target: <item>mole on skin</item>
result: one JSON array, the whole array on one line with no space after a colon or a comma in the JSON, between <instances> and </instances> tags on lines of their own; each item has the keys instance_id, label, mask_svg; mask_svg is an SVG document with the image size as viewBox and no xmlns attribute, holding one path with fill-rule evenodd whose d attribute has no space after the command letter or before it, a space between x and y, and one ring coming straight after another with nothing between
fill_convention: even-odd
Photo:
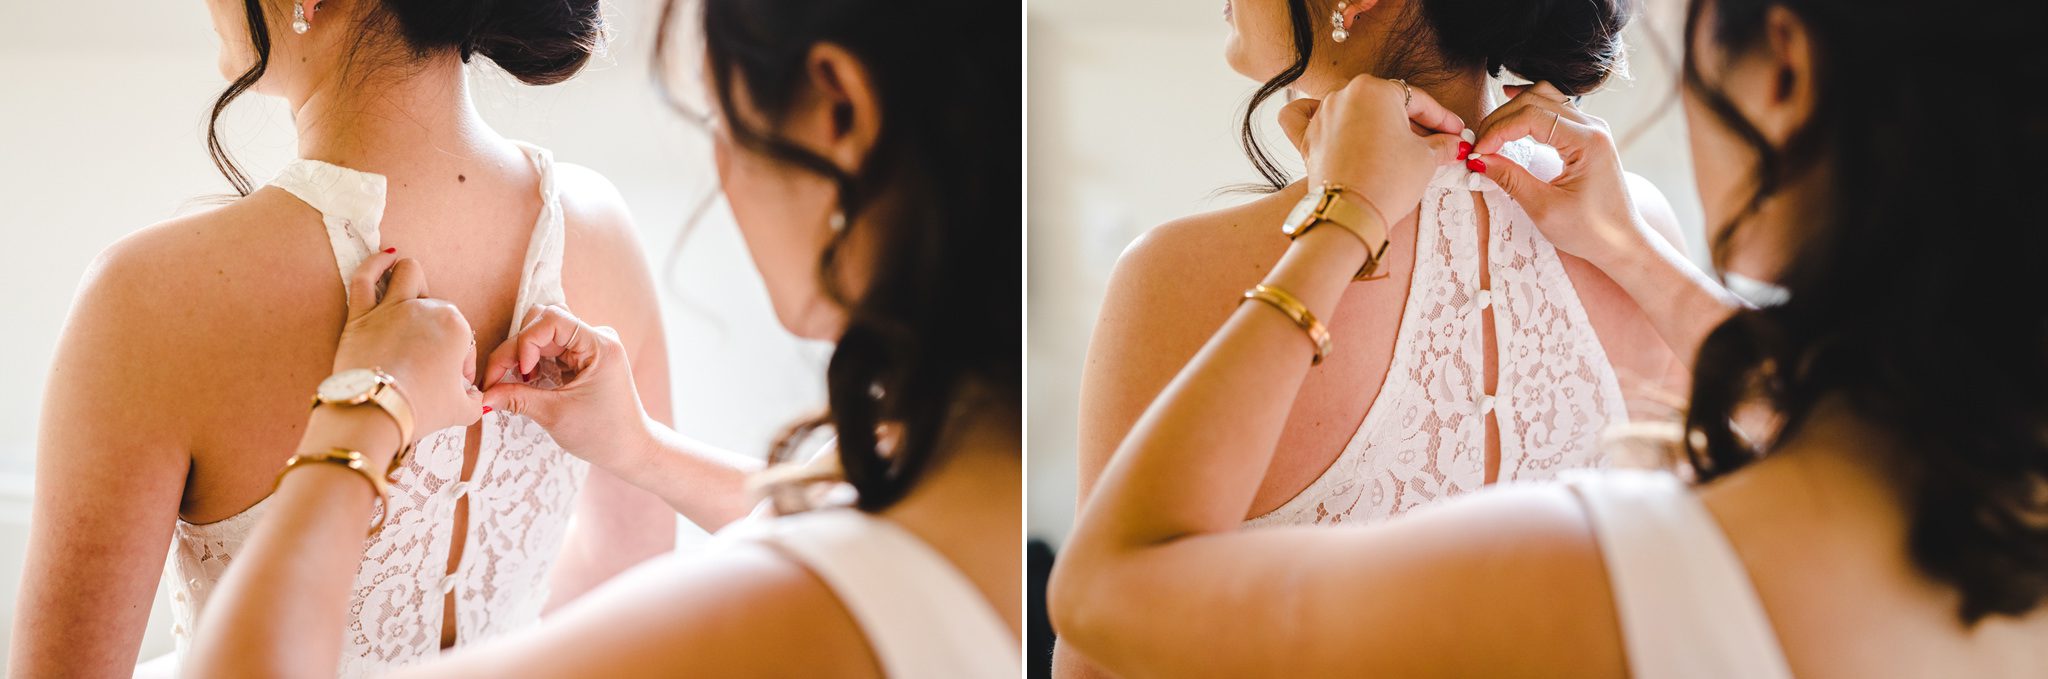
<instances>
[{"instance_id":1,"label":"mole on skin","mask_svg":"<svg viewBox=\"0 0 2048 679\"><path fill-rule=\"evenodd\" d=\"M466 182L466 176L458 173L458 182Z\"/></svg>"}]
</instances>

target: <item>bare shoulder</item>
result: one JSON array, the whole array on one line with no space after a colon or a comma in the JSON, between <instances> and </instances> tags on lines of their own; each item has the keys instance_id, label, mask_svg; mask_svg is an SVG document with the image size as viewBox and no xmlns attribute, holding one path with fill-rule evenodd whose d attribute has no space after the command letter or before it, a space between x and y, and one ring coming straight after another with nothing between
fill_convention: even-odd
<instances>
[{"instance_id":1,"label":"bare shoulder","mask_svg":"<svg viewBox=\"0 0 2048 679\"><path fill-rule=\"evenodd\" d=\"M1261 279L1288 246L1277 226L1305 190L1297 186L1239 205L1173 220L1148 230L1126 248L1111 273L1084 362L1080 399L1080 493L1085 497L1111 453L1152 400L1234 310L1244 289Z\"/></svg>"},{"instance_id":2,"label":"bare shoulder","mask_svg":"<svg viewBox=\"0 0 2048 679\"><path fill-rule=\"evenodd\" d=\"M451 662L415 676L657 676L685 666L701 676L879 676L878 666L863 633L832 591L814 573L771 549L761 545L735 544L702 553L653 560L606 584L551 616L547 625L455 655Z\"/></svg>"},{"instance_id":3,"label":"bare shoulder","mask_svg":"<svg viewBox=\"0 0 2048 679\"><path fill-rule=\"evenodd\" d=\"M1242 204L1172 220L1146 231L1125 248L1114 267L1102 307L1096 342L1120 342L1122 329L1138 332L1144 343L1157 347L1160 341L1189 350L1199 345L1234 307L1239 291L1261 278L1285 250L1287 242L1277 226L1303 191L1298 185Z\"/></svg>"},{"instance_id":4,"label":"bare shoulder","mask_svg":"<svg viewBox=\"0 0 2048 679\"><path fill-rule=\"evenodd\" d=\"M617 188L607 177L585 166L569 163L556 163L555 167L557 190L569 236L574 242L569 256L575 256L574 249L595 249L604 253L626 248L636 255L640 252L638 236L629 208Z\"/></svg>"},{"instance_id":5,"label":"bare shoulder","mask_svg":"<svg viewBox=\"0 0 2048 679\"><path fill-rule=\"evenodd\" d=\"M619 191L608 178L590 168L570 163L555 164L558 196L563 210L566 230L565 282L572 310L594 323L621 326L622 334L640 338L651 334L647 319L657 319L651 326L659 327L652 270L631 212Z\"/></svg>"},{"instance_id":6,"label":"bare shoulder","mask_svg":"<svg viewBox=\"0 0 2048 679\"><path fill-rule=\"evenodd\" d=\"M208 306L197 301L224 298L232 290L237 301L252 302L267 294L297 292L277 287L278 259L295 256L295 250L324 243L324 238L284 226L296 222L317 221L317 213L278 189L263 189L224 206L151 224L126 236L104 249L89 267L80 286L77 308L111 304L131 312L116 320L147 322L162 314L178 314L190 320L200 320ZM338 296L339 283L332 286Z\"/></svg>"},{"instance_id":7,"label":"bare shoulder","mask_svg":"<svg viewBox=\"0 0 2048 679\"><path fill-rule=\"evenodd\" d=\"M1559 483L1503 484L1412 513L1407 519L1361 529L1349 540L1355 563L1384 564L1388 572L1368 567L1346 576L1376 601L1386 629L1400 629L1433 610L1459 621L1439 640L1469 649L1452 668L1435 659L1393 674L1433 672L1454 676L1625 676L1625 660L1604 561L1590 521L1574 492Z\"/></svg>"},{"instance_id":8,"label":"bare shoulder","mask_svg":"<svg viewBox=\"0 0 2048 679\"><path fill-rule=\"evenodd\" d=\"M1690 253L1686 240L1683 236L1674 210L1665 195L1648 179L1633 172L1625 172L1625 178L1632 202L1651 228L1662 236L1682 253Z\"/></svg>"}]
</instances>

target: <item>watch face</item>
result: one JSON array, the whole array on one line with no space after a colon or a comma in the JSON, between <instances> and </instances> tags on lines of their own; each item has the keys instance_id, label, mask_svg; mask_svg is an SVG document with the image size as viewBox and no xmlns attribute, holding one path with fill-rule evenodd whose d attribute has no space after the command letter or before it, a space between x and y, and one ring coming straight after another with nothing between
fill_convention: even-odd
<instances>
[{"instance_id":1,"label":"watch face","mask_svg":"<svg viewBox=\"0 0 2048 679\"><path fill-rule=\"evenodd\" d=\"M1320 201L1320 194L1310 193L1299 202L1289 214L1282 226L1283 233L1291 237L1297 235L1311 217Z\"/></svg>"},{"instance_id":2,"label":"watch face","mask_svg":"<svg viewBox=\"0 0 2048 679\"><path fill-rule=\"evenodd\" d=\"M317 391L319 397L325 402L350 402L359 401L367 397L371 390L380 384L381 380L376 372L368 369L352 369L332 375L320 384Z\"/></svg>"}]
</instances>

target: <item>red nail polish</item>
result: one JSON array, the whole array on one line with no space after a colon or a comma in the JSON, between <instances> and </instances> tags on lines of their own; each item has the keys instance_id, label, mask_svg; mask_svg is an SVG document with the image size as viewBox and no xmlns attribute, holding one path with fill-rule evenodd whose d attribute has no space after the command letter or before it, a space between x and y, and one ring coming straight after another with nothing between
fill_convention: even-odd
<instances>
[{"instance_id":1,"label":"red nail polish","mask_svg":"<svg viewBox=\"0 0 2048 679\"><path fill-rule=\"evenodd\" d=\"M493 411L492 407L485 404L482 408L482 413L487 414Z\"/></svg>"},{"instance_id":2,"label":"red nail polish","mask_svg":"<svg viewBox=\"0 0 2048 679\"><path fill-rule=\"evenodd\" d=\"M389 254L393 254L397 251L395 247L390 247L383 250L384 253Z\"/></svg>"},{"instance_id":3,"label":"red nail polish","mask_svg":"<svg viewBox=\"0 0 2048 679\"><path fill-rule=\"evenodd\" d=\"M1472 153L1473 149L1472 143L1461 141L1458 148L1458 157L1464 157Z\"/></svg>"},{"instance_id":4,"label":"red nail polish","mask_svg":"<svg viewBox=\"0 0 2048 679\"><path fill-rule=\"evenodd\" d=\"M1484 173L1487 167L1482 160L1476 159L1468 159L1466 162L1467 169L1473 172L1480 173Z\"/></svg>"}]
</instances>

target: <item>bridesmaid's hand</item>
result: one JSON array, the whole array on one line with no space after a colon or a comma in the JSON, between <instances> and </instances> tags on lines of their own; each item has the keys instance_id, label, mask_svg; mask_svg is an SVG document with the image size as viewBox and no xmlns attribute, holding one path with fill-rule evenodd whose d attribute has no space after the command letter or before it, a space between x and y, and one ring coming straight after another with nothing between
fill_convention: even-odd
<instances>
[{"instance_id":1,"label":"bridesmaid's hand","mask_svg":"<svg viewBox=\"0 0 2048 679\"><path fill-rule=\"evenodd\" d=\"M1578 110L1561 91L1544 81L1530 86L1509 89L1514 98L1480 122L1474 150L1484 155L1485 174L1519 203L1543 233L1559 250L1585 259L1607 271L1648 249L1654 236L1631 202L1619 156L1606 121ZM1562 173L1549 183L1539 180L1515 162L1497 154L1505 143L1526 137L1555 148L1565 164Z\"/></svg>"},{"instance_id":2,"label":"bridesmaid's hand","mask_svg":"<svg viewBox=\"0 0 2048 679\"><path fill-rule=\"evenodd\" d=\"M626 349L611 328L590 326L560 306L549 305L532 310L521 329L492 352L485 368L483 404L489 408L527 416L542 425L562 448L606 469L631 462L634 454L646 451L655 423L647 417L636 387Z\"/></svg>"},{"instance_id":3,"label":"bridesmaid's hand","mask_svg":"<svg viewBox=\"0 0 2048 679\"><path fill-rule=\"evenodd\" d=\"M1316 104L1292 104L1282 111L1281 124L1303 149L1311 188L1330 182L1340 184L1366 197L1390 224L1411 215L1437 167L1455 160L1464 123L1423 91L1369 76L1360 76Z\"/></svg>"},{"instance_id":4,"label":"bridesmaid's hand","mask_svg":"<svg viewBox=\"0 0 2048 679\"><path fill-rule=\"evenodd\" d=\"M458 308L446 301L429 298L425 273L416 260L402 259L389 250L370 256L350 277L348 319L336 348L335 372L359 368L378 368L391 375L413 409L415 439L437 430L476 423L481 413L481 393L474 385L476 358L473 332Z\"/></svg>"}]
</instances>

